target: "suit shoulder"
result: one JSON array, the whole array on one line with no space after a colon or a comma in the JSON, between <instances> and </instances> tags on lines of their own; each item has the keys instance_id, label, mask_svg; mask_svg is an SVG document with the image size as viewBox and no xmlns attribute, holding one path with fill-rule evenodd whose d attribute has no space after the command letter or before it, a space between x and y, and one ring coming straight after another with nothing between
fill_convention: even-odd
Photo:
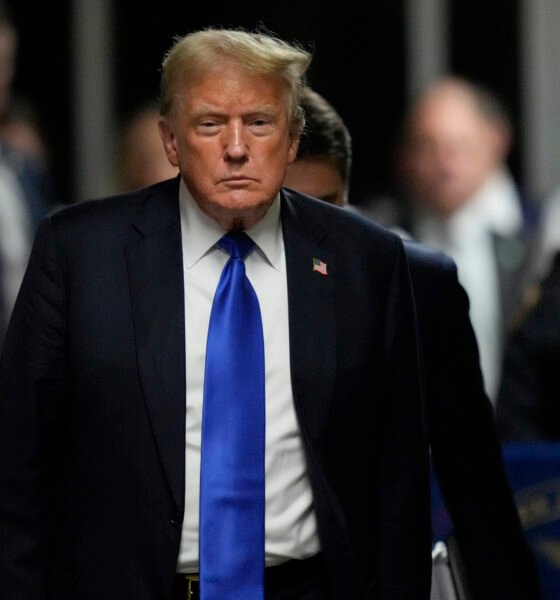
<instances>
[{"instance_id":1,"label":"suit shoulder","mask_svg":"<svg viewBox=\"0 0 560 600\"><path fill-rule=\"evenodd\" d=\"M411 273L417 272L419 274L430 274L435 276L448 277L457 279L457 270L456 265L452 258L440 251L428 247L420 243L409 240L404 240L404 246Z\"/></svg>"},{"instance_id":2,"label":"suit shoulder","mask_svg":"<svg viewBox=\"0 0 560 600\"><path fill-rule=\"evenodd\" d=\"M427 315L441 311L450 312L460 319L468 318L469 301L466 292L459 281L455 262L446 254L419 243L406 240L404 244L412 285L419 314L421 318Z\"/></svg>"},{"instance_id":3,"label":"suit shoulder","mask_svg":"<svg viewBox=\"0 0 560 600\"><path fill-rule=\"evenodd\" d=\"M174 179L155 184L141 189L83 201L60 209L48 216L51 221L55 230L60 231L72 230L79 231L83 228L87 230L108 227L112 229L118 229L119 224L128 225L139 210L151 197L172 192L176 184Z\"/></svg>"},{"instance_id":4,"label":"suit shoulder","mask_svg":"<svg viewBox=\"0 0 560 600\"><path fill-rule=\"evenodd\" d=\"M296 214L299 221L305 222L306 226L319 228L326 233L331 241L338 244L348 244L354 247L359 246L363 252L367 252L369 248L379 252L397 252L402 245L400 237L389 229L347 208L342 208L292 190L284 188L287 210Z\"/></svg>"},{"instance_id":5,"label":"suit shoulder","mask_svg":"<svg viewBox=\"0 0 560 600\"><path fill-rule=\"evenodd\" d=\"M93 220L106 219L112 219L123 213L129 212L135 208L140 200L139 196L134 196L130 194L120 194L106 197L87 200L61 208L50 214L49 216L55 227L63 227L81 223L85 221L90 222Z\"/></svg>"}]
</instances>

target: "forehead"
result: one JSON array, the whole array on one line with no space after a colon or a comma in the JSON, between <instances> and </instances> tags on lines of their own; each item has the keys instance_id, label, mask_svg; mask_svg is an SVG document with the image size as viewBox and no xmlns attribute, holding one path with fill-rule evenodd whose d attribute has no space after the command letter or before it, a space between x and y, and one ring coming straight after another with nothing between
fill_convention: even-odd
<instances>
[{"instance_id":1,"label":"forehead","mask_svg":"<svg viewBox=\"0 0 560 600\"><path fill-rule=\"evenodd\" d=\"M327 191L336 191L345 189L345 184L340 175L335 160L329 157L305 157L297 160L289 166L285 182L288 187L292 187L299 190L314 196L322 196Z\"/></svg>"},{"instance_id":2,"label":"forehead","mask_svg":"<svg viewBox=\"0 0 560 600\"><path fill-rule=\"evenodd\" d=\"M186 81L180 86L179 93L182 98L184 107L188 110L211 108L227 110L233 109L240 110L251 110L258 107L283 108L288 106L287 86L281 76L274 74L261 74L248 71L237 65L227 63L200 73Z\"/></svg>"},{"instance_id":3,"label":"forehead","mask_svg":"<svg viewBox=\"0 0 560 600\"><path fill-rule=\"evenodd\" d=\"M428 135L446 137L446 136L477 137L489 129L489 125L479 112L473 99L465 94L447 91L435 94L427 99L419 106L412 119L412 135Z\"/></svg>"}]
</instances>

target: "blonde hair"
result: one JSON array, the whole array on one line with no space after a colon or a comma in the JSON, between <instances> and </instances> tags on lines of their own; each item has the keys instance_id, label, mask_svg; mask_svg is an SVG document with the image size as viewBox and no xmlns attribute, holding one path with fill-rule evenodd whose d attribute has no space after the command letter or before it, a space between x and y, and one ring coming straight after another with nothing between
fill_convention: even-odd
<instances>
[{"instance_id":1,"label":"blonde hair","mask_svg":"<svg viewBox=\"0 0 560 600\"><path fill-rule=\"evenodd\" d=\"M260 75L279 75L284 81L288 94L291 117L293 125L301 130L304 124L303 112L299 105L303 87L305 73L311 61L311 54L299 46L290 44L270 34L238 30L209 28L188 34L177 39L165 56L162 65L160 88L160 113L163 117L170 113L179 88L202 72L210 70L225 59L252 73Z\"/></svg>"}]
</instances>

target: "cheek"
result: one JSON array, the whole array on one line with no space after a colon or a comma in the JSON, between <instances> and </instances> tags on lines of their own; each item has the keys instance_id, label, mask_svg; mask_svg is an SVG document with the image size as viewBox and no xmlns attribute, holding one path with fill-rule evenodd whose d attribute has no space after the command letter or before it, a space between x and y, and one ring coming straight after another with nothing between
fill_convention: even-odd
<instances>
[{"instance_id":1,"label":"cheek","mask_svg":"<svg viewBox=\"0 0 560 600\"><path fill-rule=\"evenodd\" d=\"M208 140L202 141L198 140L194 143L186 137L179 149L180 160L186 165L204 165L208 168L213 168L222 159L222 153L220 145L214 140Z\"/></svg>"}]
</instances>

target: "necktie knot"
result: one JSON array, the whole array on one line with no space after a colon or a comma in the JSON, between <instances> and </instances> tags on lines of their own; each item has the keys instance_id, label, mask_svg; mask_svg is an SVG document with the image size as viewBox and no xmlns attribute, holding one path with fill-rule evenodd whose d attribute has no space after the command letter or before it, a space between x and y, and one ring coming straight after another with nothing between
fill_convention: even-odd
<instances>
[{"instance_id":1,"label":"necktie knot","mask_svg":"<svg viewBox=\"0 0 560 600\"><path fill-rule=\"evenodd\" d=\"M218 245L229 253L232 258L244 260L248 254L255 245L254 241L244 232L230 232L225 235L218 241Z\"/></svg>"}]
</instances>

